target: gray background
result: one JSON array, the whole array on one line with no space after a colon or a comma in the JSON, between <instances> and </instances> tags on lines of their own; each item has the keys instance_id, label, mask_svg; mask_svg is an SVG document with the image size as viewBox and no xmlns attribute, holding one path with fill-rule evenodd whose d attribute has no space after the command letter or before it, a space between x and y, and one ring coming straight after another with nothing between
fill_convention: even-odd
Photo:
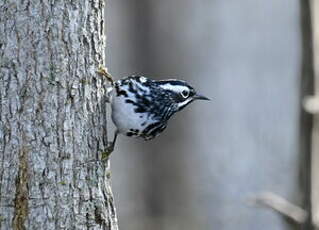
<instances>
[{"instance_id":1,"label":"gray background","mask_svg":"<svg viewBox=\"0 0 319 230\"><path fill-rule=\"evenodd\" d=\"M301 194L299 182L299 92L301 60L301 43L299 5L298 0L160 0L109 0L107 6L107 65L111 73L118 78L133 74L139 74L156 79L175 77L189 81L199 91L213 99L209 102L196 102L180 113L173 117L164 133L156 139L149 142L121 136L112 157L112 182L121 230L175 229L224 230L279 230L292 228L281 216L269 209L259 208L249 205L249 200L260 192L271 191L296 204L301 204Z\"/></svg>"}]
</instances>

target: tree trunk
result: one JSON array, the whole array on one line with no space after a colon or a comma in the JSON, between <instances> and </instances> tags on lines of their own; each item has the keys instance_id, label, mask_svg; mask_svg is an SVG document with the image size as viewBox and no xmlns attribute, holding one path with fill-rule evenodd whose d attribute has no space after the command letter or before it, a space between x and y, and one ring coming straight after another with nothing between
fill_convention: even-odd
<instances>
[{"instance_id":1,"label":"tree trunk","mask_svg":"<svg viewBox=\"0 0 319 230\"><path fill-rule=\"evenodd\" d=\"M118 229L110 183L109 162L101 163L83 163L95 159L99 159L107 144L105 99L103 95L105 83L96 73L99 65L104 63L104 0L77 1L33 0L0 1L0 4L0 147L0 229Z\"/></svg>"},{"instance_id":2,"label":"tree trunk","mask_svg":"<svg viewBox=\"0 0 319 230\"><path fill-rule=\"evenodd\" d=\"M300 81L300 113L299 140L300 162L300 178L301 188L303 192L301 195L304 204L303 207L309 214L307 220L302 225L300 229L305 230L313 229L311 221L311 132L313 124L312 119L312 115L305 111L302 105L306 97L313 94L314 89L313 85L314 81L313 54L312 38L311 19L310 0L300 0L300 20L302 40L302 57Z\"/></svg>"}]
</instances>

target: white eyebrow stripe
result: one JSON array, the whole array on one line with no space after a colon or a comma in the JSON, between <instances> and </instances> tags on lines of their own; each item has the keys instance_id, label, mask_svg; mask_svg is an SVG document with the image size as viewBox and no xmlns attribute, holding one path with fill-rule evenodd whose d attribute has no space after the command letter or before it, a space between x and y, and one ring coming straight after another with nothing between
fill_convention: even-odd
<instances>
[{"instance_id":1,"label":"white eyebrow stripe","mask_svg":"<svg viewBox=\"0 0 319 230\"><path fill-rule=\"evenodd\" d=\"M183 92L181 91L185 90L189 91L189 88L185 86L173 85L169 83L161 85L160 86L160 87L166 90L168 90L176 92Z\"/></svg>"}]
</instances>

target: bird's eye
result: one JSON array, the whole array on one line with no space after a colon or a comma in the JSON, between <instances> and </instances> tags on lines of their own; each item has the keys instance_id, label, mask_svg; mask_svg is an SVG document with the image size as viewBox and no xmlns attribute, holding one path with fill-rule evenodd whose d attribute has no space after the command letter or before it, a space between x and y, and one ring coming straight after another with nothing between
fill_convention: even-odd
<instances>
[{"instance_id":1,"label":"bird's eye","mask_svg":"<svg viewBox=\"0 0 319 230\"><path fill-rule=\"evenodd\" d=\"M187 90L183 90L181 93L181 94L183 98L187 98L189 95L189 91Z\"/></svg>"}]
</instances>

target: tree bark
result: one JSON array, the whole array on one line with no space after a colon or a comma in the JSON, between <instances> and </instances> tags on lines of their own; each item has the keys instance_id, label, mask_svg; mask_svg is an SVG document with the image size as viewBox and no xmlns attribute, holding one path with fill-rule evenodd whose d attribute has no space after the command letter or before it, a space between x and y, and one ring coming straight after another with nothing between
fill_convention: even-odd
<instances>
[{"instance_id":1,"label":"tree bark","mask_svg":"<svg viewBox=\"0 0 319 230\"><path fill-rule=\"evenodd\" d=\"M110 184L109 162L82 164L93 159L99 159L107 144L105 99L103 94L105 83L96 73L99 65L104 63L105 38L104 33L104 0L67 1L49 0L8 0L0 2L0 163L0 229L118 229L116 216Z\"/></svg>"}]
</instances>

